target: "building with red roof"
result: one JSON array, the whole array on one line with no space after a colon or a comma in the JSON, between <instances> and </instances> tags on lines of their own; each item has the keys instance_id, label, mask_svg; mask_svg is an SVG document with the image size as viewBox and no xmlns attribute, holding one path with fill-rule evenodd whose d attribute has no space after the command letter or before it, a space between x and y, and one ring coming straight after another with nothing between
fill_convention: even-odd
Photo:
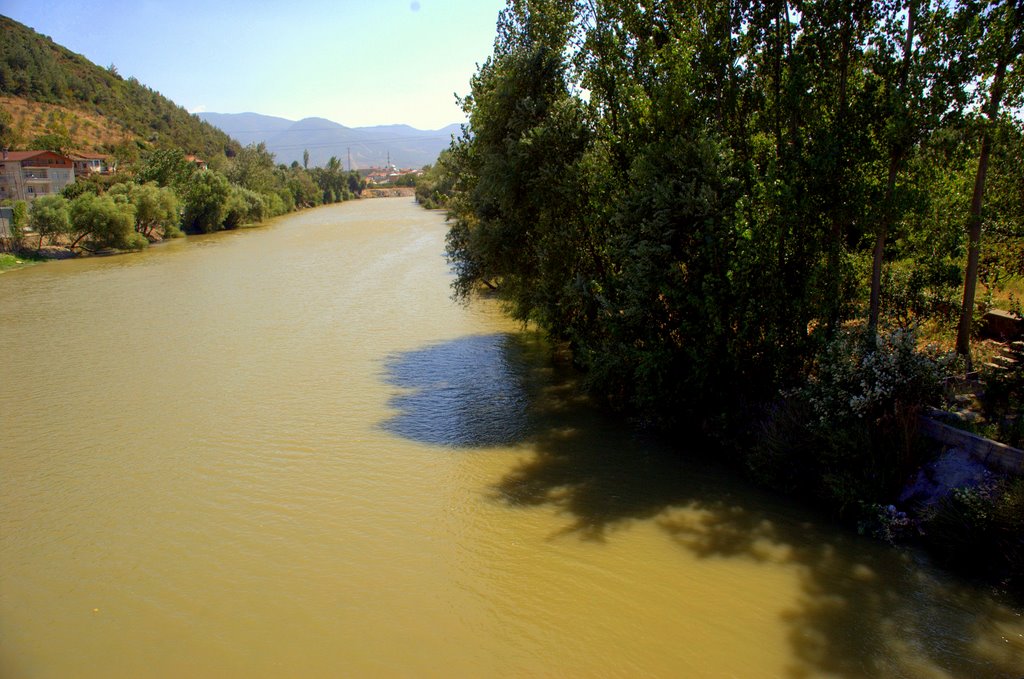
<instances>
[{"instance_id":1,"label":"building with red roof","mask_svg":"<svg viewBox=\"0 0 1024 679\"><path fill-rule=\"evenodd\" d=\"M85 176L93 173L110 174L114 169L109 165L109 158L107 155L91 153L75 152L71 152L69 155L73 162L74 172L75 177Z\"/></svg>"},{"instance_id":2,"label":"building with red roof","mask_svg":"<svg viewBox=\"0 0 1024 679\"><path fill-rule=\"evenodd\" d=\"M0 200L7 199L32 201L37 197L44 195L59 194L68 185L74 182L74 166L71 158L52 151L13 151L3 150L0 159Z\"/></svg>"}]
</instances>

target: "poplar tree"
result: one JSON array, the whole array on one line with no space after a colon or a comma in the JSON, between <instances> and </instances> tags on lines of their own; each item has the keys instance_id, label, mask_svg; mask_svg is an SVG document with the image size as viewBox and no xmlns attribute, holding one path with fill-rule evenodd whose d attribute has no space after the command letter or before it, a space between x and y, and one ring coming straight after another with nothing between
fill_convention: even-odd
<instances>
[{"instance_id":1,"label":"poplar tree","mask_svg":"<svg viewBox=\"0 0 1024 679\"><path fill-rule=\"evenodd\" d=\"M1021 71L1024 65L1024 4L1016 0L998 0L987 2L965 2L960 8L960 21L979 36L974 86L981 103L982 114L979 155L967 226L968 253L964 279L963 296L955 350L966 359L969 371L972 364L970 342L974 314L981 245L986 180L993 141L993 132L1003 105L1019 106L1021 102Z\"/></svg>"}]
</instances>

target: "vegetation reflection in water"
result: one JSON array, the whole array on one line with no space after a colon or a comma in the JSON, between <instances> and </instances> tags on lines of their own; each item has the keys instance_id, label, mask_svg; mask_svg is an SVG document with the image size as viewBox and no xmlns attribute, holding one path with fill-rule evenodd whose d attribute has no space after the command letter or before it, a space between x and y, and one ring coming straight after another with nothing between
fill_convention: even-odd
<instances>
[{"instance_id":1,"label":"vegetation reflection in water","mask_svg":"<svg viewBox=\"0 0 1024 679\"><path fill-rule=\"evenodd\" d=\"M466 337L387 357L385 380L403 391L389 402L398 413L382 424L386 431L420 443L463 449L524 444L532 455L492 484L490 499L511 508L548 506L568 521L552 538L569 535L598 543L614 539L614 533L638 521L651 521L678 547L701 559L797 566L802 596L778 621L787 628L794 659L788 674L793 677L828 676L1018 676L1024 667L1024 640L1020 639L1021 615L972 589L951 584L916 551L889 549L852 535L840 534L772 496L741 483L703 455L696 461L643 434L604 419L583 396L569 370L552 365L546 345L534 335L509 333Z\"/></svg>"}]
</instances>

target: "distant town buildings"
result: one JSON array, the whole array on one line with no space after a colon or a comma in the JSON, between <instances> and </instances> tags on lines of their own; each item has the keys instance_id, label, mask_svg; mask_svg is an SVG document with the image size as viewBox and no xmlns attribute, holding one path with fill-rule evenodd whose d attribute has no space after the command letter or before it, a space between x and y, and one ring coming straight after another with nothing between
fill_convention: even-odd
<instances>
[{"instance_id":1,"label":"distant town buildings","mask_svg":"<svg viewBox=\"0 0 1024 679\"><path fill-rule=\"evenodd\" d=\"M394 183L403 176L412 175L420 175L421 171L408 168L400 169L391 164L389 164L381 168L377 167L371 167L365 178L368 185Z\"/></svg>"}]
</instances>

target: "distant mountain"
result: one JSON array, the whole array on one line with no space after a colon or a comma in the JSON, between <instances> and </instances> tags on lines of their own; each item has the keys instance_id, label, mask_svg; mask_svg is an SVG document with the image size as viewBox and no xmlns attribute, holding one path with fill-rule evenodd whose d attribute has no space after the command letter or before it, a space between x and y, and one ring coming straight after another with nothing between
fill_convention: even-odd
<instances>
[{"instance_id":1,"label":"distant mountain","mask_svg":"<svg viewBox=\"0 0 1024 679\"><path fill-rule=\"evenodd\" d=\"M201 119L215 126L243 144L264 142L278 163L302 162L304 150L309 150L310 166L324 166L331 156L338 158L347 169L349 151L355 169L384 165L390 156L391 163L399 167L418 168L435 162L440 152L448 147L452 137L460 134L460 126L455 124L436 130L421 130L405 125L390 125L350 128L326 119L313 117L295 121L252 113L229 114L206 112L197 114Z\"/></svg>"},{"instance_id":2,"label":"distant mountain","mask_svg":"<svg viewBox=\"0 0 1024 679\"><path fill-rule=\"evenodd\" d=\"M232 152L238 145L220 130L200 120L170 100L132 78L123 79L113 67L102 68L8 17L0 15L0 140L13 148L23 147L42 134L66 136L72 149L110 152L115 146L133 146L135 151L153 148L176 147L205 157Z\"/></svg>"},{"instance_id":3,"label":"distant mountain","mask_svg":"<svg viewBox=\"0 0 1024 679\"><path fill-rule=\"evenodd\" d=\"M262 115L254 113L228 114L205 112L195 114L201 119L224 132L244 145L263 141L268 134L275 134L285 130L293 125L294 121L276 117ZM233 132L227 132L229 128Z\"/></svg>"}]
</instances>

